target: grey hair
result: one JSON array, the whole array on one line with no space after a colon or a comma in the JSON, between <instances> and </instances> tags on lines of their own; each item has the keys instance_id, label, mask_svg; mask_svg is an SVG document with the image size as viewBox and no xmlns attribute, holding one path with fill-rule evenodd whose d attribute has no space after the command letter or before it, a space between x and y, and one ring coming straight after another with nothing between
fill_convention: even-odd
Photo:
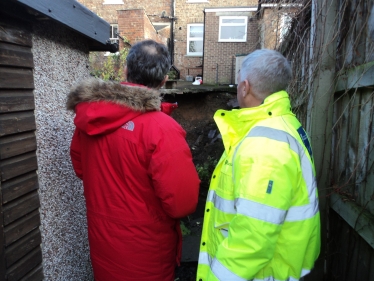
<instances>
[{"instance_id":1,"label":"grey hair","mask_svg":"<svg viewBox=\"0 0 374 281\"><path fill-rule=\"evenodd\" d=\"M280 53L274 50L266 49L260 49L251 53L243 60L240 72L240 81L247 79L251 86L255 95L260 99L264 99L271 94L286 89L292 77L292 73L290 65L286 58Z\"/></svg>"},{"instance_id":2,"label":"grey hair","mask_svg":"<svg viewBox=\"0 0 374 281\"><path fill-rule=\"evenodd\" d=\"M150 88L158 88L170 69L171 65L170 55L165 45L158 43L153 40L145 40L139 42L132 46L126 59L127 67L127 81L133 83L144 85Z\"/></svg>"}]
</instances>

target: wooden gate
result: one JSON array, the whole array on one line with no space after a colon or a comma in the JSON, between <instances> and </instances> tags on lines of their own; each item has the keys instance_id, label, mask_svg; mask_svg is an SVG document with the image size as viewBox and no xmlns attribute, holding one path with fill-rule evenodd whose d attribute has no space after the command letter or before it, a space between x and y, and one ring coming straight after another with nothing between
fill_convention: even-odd
<instances>
[{"instance_id":1,"label":"wooden gate","mask_svg":"<svg viewBox=\"0 0 374 281\"><path fill-rule=\"evenodd\" d=\"M0 228L0 280L14 281L19 280L43 280L42 264L41 239L39 227L40 223L37 168L36 147L34 105L33 88L34 90L32 43L30 24L8 18L2 15L0 19Z\"/></svg>"}]
</instances>

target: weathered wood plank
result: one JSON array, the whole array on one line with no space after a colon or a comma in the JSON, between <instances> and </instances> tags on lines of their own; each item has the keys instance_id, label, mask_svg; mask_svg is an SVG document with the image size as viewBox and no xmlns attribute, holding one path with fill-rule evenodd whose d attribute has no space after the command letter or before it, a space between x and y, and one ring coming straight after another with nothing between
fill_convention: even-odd
<instances>
[{"instance_id":1,"label":"weathered wood plank","mask_svg":"<svg viewBox=\"0 0 374 281\"><path fill-rule=\"evenodd\" d=\"M38 266L31 271L21 279L18 281L39 281L44 280L43 268L41 264L40 266Z\"/></svg>"},{"instance_id":2,"label":"weathered wood plank","mask_svg":"<svg viewBox=\"0 0 374 281\"><path fill-rule=\"evenodd\" d=\"M29 172L35 170L37 170L37 160L35 152L32 152L19 156L3 160L0 163L0 173L2 177L2 181L4 181Z\"/></svg>"},{"instance_id":3,"label":"weathered wood plank","mask_svg":"<svg viewBox=\"0 0 374 281\"><path fill-rule=\"evenodd\" d=\"M36 142L36 137L34 132L32 131L33 132L28 132L20 134L13 135L7 136L0 138L0 159L5 159L32 151L36 150L37 147Z\"/></svg>"},{"instance_id":4,"label":"weathered wood plank","mask_svg":"<svg viewBox=\"0 0 374 281\"><path fill-rule=\"evenodd\" d=\"M0 88L13 89L33 89L34 87L34 82L32 69L16 68L4 67L0 67Z\"/></svg>"},{"instance_id":5,"label":"weathered wood plank","mask_svg":"<svg viewBox=\"0 0 374 281\"><path fill-rule=\"evenodd\" d=\"M8 269L6 273L7 281L16 281L22 278L23 277L37 266L42 263L42 255L40 247L37 247L18 262Z\"/></svg>"},{"instance_id":6,"label":"weathered wood plank","mask_svg":"<svg viewBox=\"0 0 374 281\"><path fill-rule=\"evenodd\" d=\"M345 70L345 72L339 73L338 78L336 89L336 92L342 91L350 89L365 87L369 87L374 85L374 62L370 62L350 69Z\"/></svg>"},{"instance_id":7,"label":"weathered wood plank","mask_svg":"<svg viewBox=\"0 0 374 281\"><path fill-rule=\"evenodd\" d=\"M3 234L4 229L3 228L3 219L2 204L0 203L0 280L3 280L5 275L5 238ZM1 191L0 193L0 202L2 201L2 193ZM0 180L0 192L1 190L2 188L2 184Z\"/></svg>"},{"instance_id":8,"label":"weathered wood plank","mask_svg":"<svg viewBox=\"0 0 374 281\"><path fill-rule=\"evenodd\" d=\"M5 256L6 264L7 268L8 268L32 250L41 244L41 237L40 230L36 229L31 232L14 243L5 250Z\"/></svg>"},{"instance_id":9,"label":"weathered wood plank","mask_svg":"<svg viewBox=\"0 0 374 281\"><path fill-rule=\"evenodd\" d=\"M23 28L14 25L10 26L9 24L5 23L0 19L0 42L6 42L19 45L27 46L31 47L32 45L32 38L31 33Z\"/></svg>"},{"instance_id":10,"label":"weathered wood plank","mask_svg":"<svg viewBox=\"0 0 374 281\"><path fill-rule=\"evenodd\" d=\"M19 197L23 195L39 188L37 173L34 170L33 172L23 175L2 183L2 203L4 204Z\"/></svg>"},{"instance_id":11,"label":"weathered wood plank","mask_svg":"<svg viewBox=\"0 0 374 281\"><path fill-rule=\"evenodd\" d=\"M12 112L19 111L34 110L35 108L34 97L33 91L31 90L0 90L0 113Z\"/></svg>"},{"instance_id":12,"label":"weathered wood plank","mask_svg":"<svg viewBox=\"0 0 374 281\"><path fill-rule=\"evenodd\" d=\"M374 249L374 215L369 213L368 211L361 206L355 203L348 200L345 201L339 194L333 193L331 196L330 204L332 209L336 211L366 242Z\"/></svg>"},{"instance_id":13,"label":"weathered wood plank","mask_svg":"<svg viewBox=\"0 0 374 281\"><path fill-rule=\"evenodd\" d=\"M12 113L0 115L0 137L2 136L23 132L30 131L34 131L36 128L34 112L32 111L28 111L26 112Z\"/></svg>"},{"instance_id":14,"label":"weathered wood plank","mask_svg":"<svg viewBox=\"0 0 374 281\"><path fill-rule=\"evenodd\" d=\"M33 59L33 55L30 47L19 46L6 43L1 43L0 41L0 66L12 66L29 68L33 68L34 66Z\"/></svg>"},{"instance_id":15,"label":"weathered wood plank","mask_svg":"<svg viewBox=\"0 0 374 281\"><path fill-rule=\"evenodd\" d=\"M373 249L369 247L365 241L360 237L359 241L360 242L356 244L358 249L359 249L358 256L357 267L355 271L356 271L356 275L353 280L370 280L372 279L369 279L370 269L370 259L371 253L374 253Z\"/></svg>"},{"instance_id":16,"label":"weathered wood plank","mask_svg":"<svg viewBox=\"0 0 374 281\"><path fill-rule=\"evenodd\" d=\"M16 241L28 233L37 228L40 226L40 217L39 210L36 210L31 213L26 215L19 220L5 227L4 228L4 238L5 246L9 246L12 243Z\"/></svg>"},{"instance_id":17,"label":"weathered wood plank","mask_svg":"<svg viewBox=\"0 0 374 281\"><path fill-rule=\"evenodd\" d=\"M4 226L5 224L5 226L27 214L34 210L39 208L40 206L39 196L36 190L32 192L3 206Z\"/></svg>"}]
</instances>

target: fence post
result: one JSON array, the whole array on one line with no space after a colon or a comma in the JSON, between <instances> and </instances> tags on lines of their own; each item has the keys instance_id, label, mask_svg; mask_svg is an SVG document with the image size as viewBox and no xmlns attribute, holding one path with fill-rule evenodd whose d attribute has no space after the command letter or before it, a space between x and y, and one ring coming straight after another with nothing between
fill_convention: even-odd
<instances>
[{"instance_id":1,"label":"fence post","mask_svg":"<svg viewBox=\"0 0 374 281\"><path fill-rule=\"evenodd\" d=\"M312 143L317 176L317 182L319 191L321 222L321 232L322 238L321 253L314 270L310 274L306 276L305 281L320 281L325 280L325 272L327 232L327 215L328 211L326 198L327 190L330 185L330 170L332 134L333 103L334 99L335 85L336 42L337 16L338 0L312 0L311 40L311 48L312 46L310 61L311 65L309 73L309 88L310 97L308 105L307 127Z\"/></svg>"}]
</instances>

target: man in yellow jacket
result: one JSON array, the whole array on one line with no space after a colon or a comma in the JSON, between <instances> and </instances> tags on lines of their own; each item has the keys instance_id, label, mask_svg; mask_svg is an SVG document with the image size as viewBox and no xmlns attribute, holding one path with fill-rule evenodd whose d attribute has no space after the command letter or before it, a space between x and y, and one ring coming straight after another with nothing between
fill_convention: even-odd
<instances>
[{"instance_id":1,"label":"man in yellow jacket","mask_svg":"<svg viewBox=\"0 0 374 281\"><path fill-rule=\"evenodd\" d=\"M214 118L221 133L225 150L213 173L207 199L200 249L197 277L197 281L243 281L248 280L263 281L296 281L310 272L320 252L320 216L318 206L318 198L312 150L307 134L291 110L290 101L286 89L291 79L291 68L285 57L273 50L264 49L254 51L245 58L238 76L237 97L241 109L229 111L219 110L215 113Z\"/></svg>"}]
</instances>

